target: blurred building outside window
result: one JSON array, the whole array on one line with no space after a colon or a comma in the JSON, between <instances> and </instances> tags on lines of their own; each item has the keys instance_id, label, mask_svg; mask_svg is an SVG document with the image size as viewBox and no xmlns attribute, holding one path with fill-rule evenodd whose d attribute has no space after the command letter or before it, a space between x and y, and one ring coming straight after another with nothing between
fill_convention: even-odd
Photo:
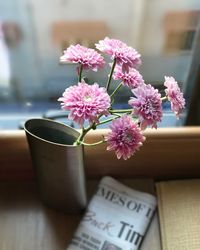
<instances>
[{"instance_id":1,"label":"blurred building outside window","mask_svg":"<svg viewBox=\"0 0 200 250\"><path fill-rule=\"evenodd\" d=\"M183 89L192 93L194 86L188 79L193 61L194 55L194 50L199 48L194 44L199 31L200 9L200 0L186 0L178 1L174 7L174 0L163 1L155 0L150 1L144 0L112 0L108 1L76 0L58 0L52 1L42 0L7 0L0 2L1 29L0 36L0 129L20 127L24 120L30 117L46 116L52 117L58 111L60 115L60 105L57 100L67 86L75 84L77 80L74 65L59 65L59 59L64 49L71 44L79 43L85 46L93 47L94 43L106 36L119 39L138 50L142 57L143 64L140 69L146 83L150 83L161 90L165 75L171 75L175 77ZM160 127L171 126L180 126L185 125L186 112L181 119L177 121L169 110L169 104L162 106L166 113ZM95 73L89 71L86 76L89 82L97 82L102 85L107 80L108 68ZM124 109L131 93L128 89L124 88L117 98L117 106ZM188 96L186 102L190 103L190 96ZM197 71L193 73L197 78ZM65 122L65 118L60 120Z\"/></svg>"}]
</instances>

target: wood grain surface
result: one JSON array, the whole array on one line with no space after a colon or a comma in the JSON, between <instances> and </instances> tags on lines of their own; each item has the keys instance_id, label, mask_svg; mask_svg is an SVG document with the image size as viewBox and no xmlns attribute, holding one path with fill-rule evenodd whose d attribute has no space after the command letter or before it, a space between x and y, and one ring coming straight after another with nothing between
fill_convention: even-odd
<instances>
[{"instance_id":1,"label":"wood grain surface","mask_svg":"<svg viewBox=\"0 0 200 250\"><path fill-rule=\"evenodd\" d=\"M109 174L117 178L138 177L144 177L153 178L157 180L196 177L200 177L200 127L180 127L178 128L162 128L155 130L147 129L145 133L146 139L143 147L132 157L126 161L117 159L113 152L106 151L106 145L102 144L95 147L85 147L85 164L86 174L88 178L96 179ZM0 131L0 181L13 180L34 180L34 175L29 150L24 131ZM87 140L91 142L98 141L102 134L106 134L109 130L97 130L92 132L87 136Z\"/></svg>"},{"instance_id":2,"label":"wood grain surface","mask_svg":"<svg viewBox=\"0 0 200 250\"><path fill-rule=\"evenodd\" d=\"M0 250L65 250L77 227L82 215L68 215L44 206L41 202L37 193L36 187L34 182L7 182L0 182ZM160 236L157 218L157 213L154 219L148 230L144 243L142 246L141 250L161 250L160 245ZM153 180L120 180L125 184L139 190L154 193L154 184ZM89 197L91 197L99 181L88 181L88 189Z\"/></svg>"}]
</instances>

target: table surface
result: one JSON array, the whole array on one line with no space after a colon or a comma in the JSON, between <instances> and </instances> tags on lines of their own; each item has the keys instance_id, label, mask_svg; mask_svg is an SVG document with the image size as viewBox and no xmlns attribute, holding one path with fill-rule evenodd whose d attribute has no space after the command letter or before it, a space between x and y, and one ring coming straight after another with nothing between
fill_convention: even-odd
<instances>
[{"instance_id":1,"label":"table surface","mask_svg":"<svg viewBox=\"0 0 200 250\"><path fill-rule=\"evenodd\" d=\"M74 232L77 227L82 215L69 215L49 208L42 204L39 198L36 187L35 182L0 182L0 250L62 250L66 249L69 242L72 237ZM156 214L146 235L141 250L161 250L160 243L158 223L158 218ZM142 191L154 192L153 187L152 180L126 180L121 181L130 186ZM90 198L98 182L98 181L89 180L87 187Z\"/></svg>"}]
</instances>

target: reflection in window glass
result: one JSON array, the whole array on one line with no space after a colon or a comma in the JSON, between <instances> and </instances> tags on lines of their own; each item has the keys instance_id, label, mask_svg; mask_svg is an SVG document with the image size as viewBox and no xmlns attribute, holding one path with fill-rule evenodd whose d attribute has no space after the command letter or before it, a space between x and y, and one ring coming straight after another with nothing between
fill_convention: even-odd
<instances>
[{"instance_id":1,"label":"reflection in window glass","mask_svg":"<svg viewBox=\"0 0 200 250\"><path fill-rule=\"evenodd\" d=\"M173 0L164 1L154 0L150 1L142 0L112 0L108 1L76 0L7 0L0 3L0 92L0 128L18 128L23 120L30 117L48 115L57 110L60 111L60 104L56 101L66 87L77 82L75 65L59 65L59 59L64 49L71 44L79 43L85 46L93 47L94 43L106 36L119 39L138 50L141 54L143 63L140 69L146 83L150 83L162 90L162 86L165 75L174 76L182 88L186 89L186 82L192 59L195 37L197 32L200 15L200 5L199 0L184 0L176 2L176 7ZM184 125L184 118L178 121L174 117L169 111L169 104L163 106L165 112L164 122L159 126L173 126ZM97 82L103 85L106 80L108 72L107 68L96 73L88 72L85 77L90 82ZM129 90L124 88L116 98L119 109L127 106L127 100L131 94Z\"/></svg>"}]
</instances>

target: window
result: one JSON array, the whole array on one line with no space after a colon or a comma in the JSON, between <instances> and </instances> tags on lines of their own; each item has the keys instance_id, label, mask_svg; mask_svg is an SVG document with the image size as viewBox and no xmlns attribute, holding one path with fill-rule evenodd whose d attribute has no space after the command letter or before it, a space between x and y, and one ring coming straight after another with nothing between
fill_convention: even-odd
<instances>
[{"instance_id":1,"label":"window","mask_svg":"<svg viewBox=\"0 0 200 250\"><path fill-rule=\"evenodd\" d=\"M112 0L108 1L76 0L8 0L0 2L1 29L0 42L1 49L0 60L0 129L16 128L20 127L24 120L30 117L49 115L60 110L60 105L57 101L66 87L77 82L74 65L59 65L59 58L64 50L70 43L80 43L87 46L92 46L97 41L106 36L119 39L138 50L141 54L143 63L140 69L145 81L154 85L161 90L165 75L171 75L175 77L185 92L188 85L188 79L194 54L195 40L198 30L200 7L199 0L186 0L180 1L174 6L174 0L163 1L155 0L150 1L142 0ZM169 111L169 105L167 104L163 106L165 113L161 126L178 126L186 124L184 116L178 122ZM108 69L100 71L96 74L88 72L86 77L91 82L97 82L103 85L108 75ZM132 93L125 87L117 98L117 105L122 108L126 107L128 98ZM195 84L190 84L190 95L187 100L188 104ZM197 77L197 70L193 73Z\"/></svg>"}]
</instances>

